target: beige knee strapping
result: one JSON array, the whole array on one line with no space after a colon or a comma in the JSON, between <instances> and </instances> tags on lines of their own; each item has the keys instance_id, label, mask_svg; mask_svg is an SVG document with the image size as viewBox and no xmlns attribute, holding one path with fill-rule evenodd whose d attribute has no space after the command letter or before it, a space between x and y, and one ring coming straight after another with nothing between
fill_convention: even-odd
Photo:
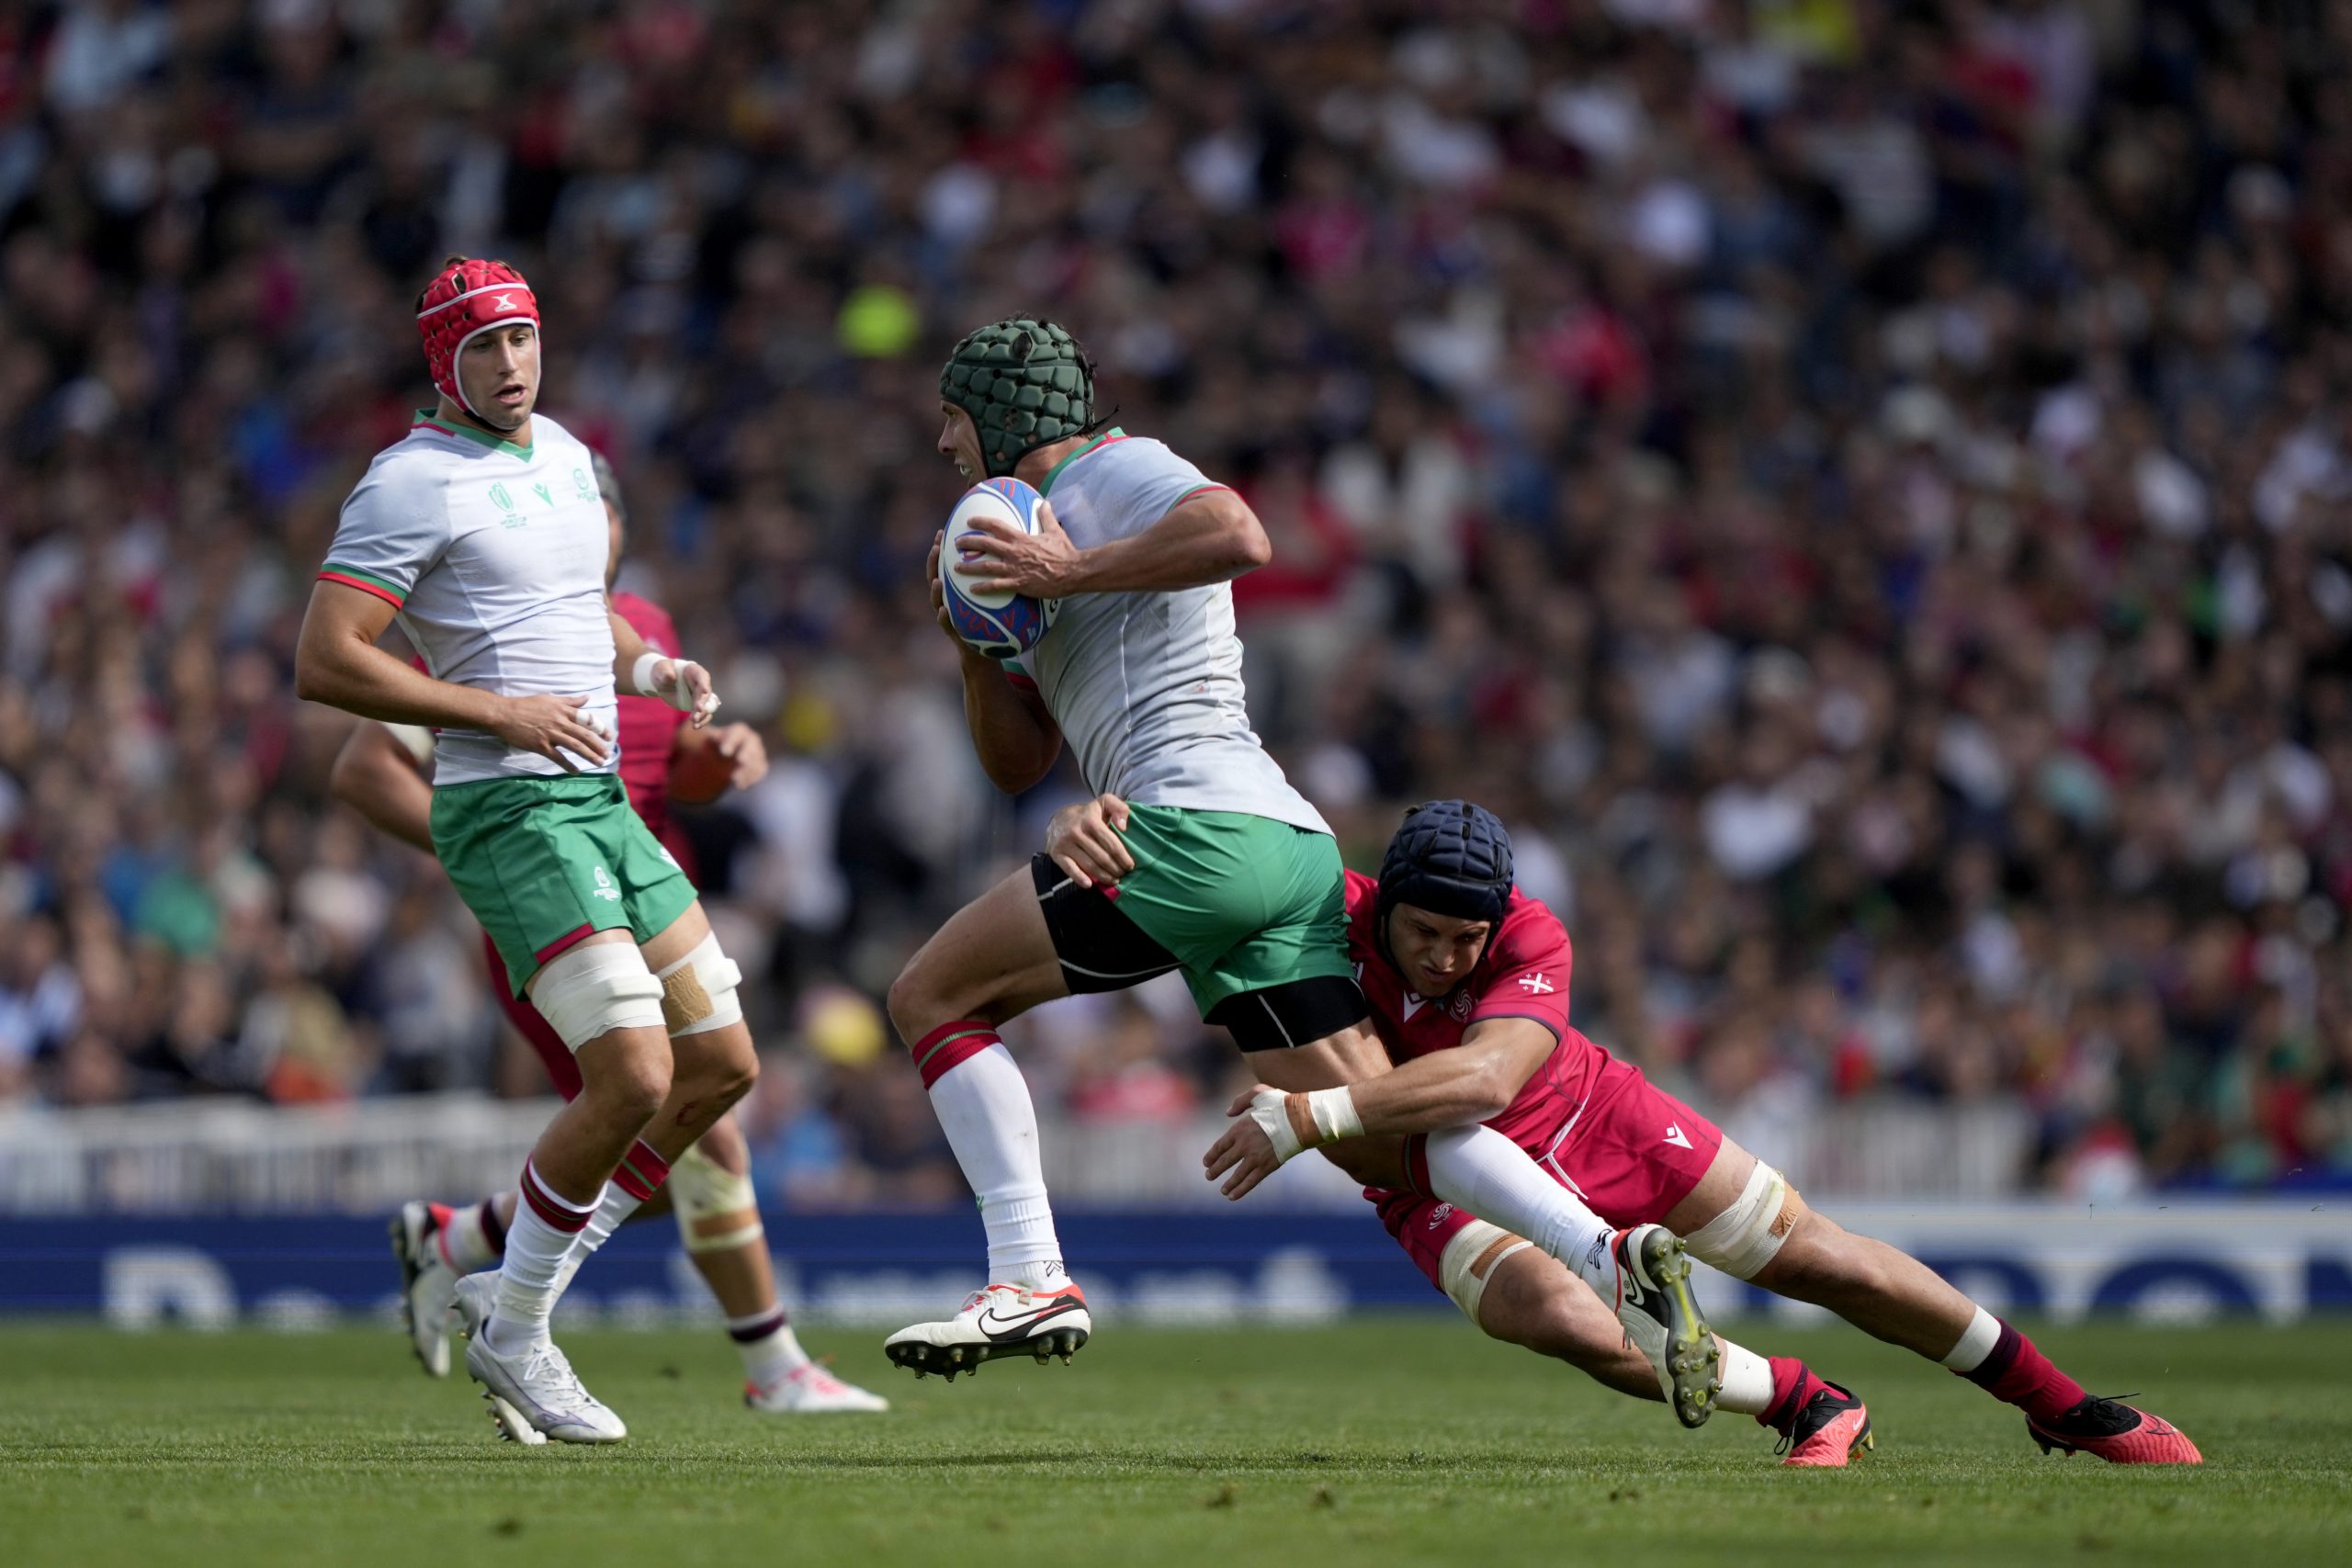
<instances>
[{"instance_id":1,"label":"beige knee strapping","mask_svg":"<svg viewBox=\"0 0 2352 1568\"><path fill-rule=\"evenodd\" d=\"M685 1250L694 1253L729 1250L758 1241L763 1235L755 1192L749 1176L728 1171L707 1155L698 1141L673 1164L667 1184L673 1199L673 1209ZM699 1222L747 1215L749 1220L706 1234Z\"/></svg>"},{"instance_id":2,"label":"beige knee strapping","mask_svg":"<svg viewBox=\"0 0 2352 1568\"><path fill-rule=\"evenodd\" d=\"M1752 1280L1778 1254L1804 1207L1796 1190L1775 1169L1758 1160L1741 1194L1706 1225L1684 1238L1689 1253L1738 1279Z\"/></svg>"},{"instance_id":3,"label":"beige knee strapping","mask_svg":"<svg viewBox=\"0 0 2352 1568\"><path fill-rule=\"evenodd\" d=\"M737 989L741 978L740 968L724 955L714 934L707 933L687 954L654 973L661 986L661 1007L664 1025L673 1038L712 1031L741 1021L742 1014Z\"/></svg>"},{"instance_id":4,"label":"beige knee strapping","mask_svg":"<svg viewBox=\"0 0 2352 1568\"><path fill-rule=\"evenodd\" d=\"M1481 1326L1479 1309L1486 1285L1505 1258L1533 1245L1529 1241L1483 1220L1471 1223L1451 1237L1440 1258L1441 1287L1475 1325Z\"/></svg>"}]
</instances>

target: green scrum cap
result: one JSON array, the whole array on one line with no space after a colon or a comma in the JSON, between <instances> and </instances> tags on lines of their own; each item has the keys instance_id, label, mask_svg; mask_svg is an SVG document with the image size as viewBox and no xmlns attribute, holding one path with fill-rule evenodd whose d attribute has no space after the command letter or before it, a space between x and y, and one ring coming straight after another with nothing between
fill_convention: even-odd
<instances>
[{"instance_id":1,"label":"green scrum cap","mask_svg":"<svg viewBox=\"0 0 2352 1568\"><path fill-rule=\"evenodd\" d=\"M1092 365L1077 340L1059 325L1022 315L978 328L956 344L940 375L941 397L968 413L977 428L989 477L1009 476L1023 455L1037 446L1087 433L1095 425Z\"/></svg>"}]
</instances>

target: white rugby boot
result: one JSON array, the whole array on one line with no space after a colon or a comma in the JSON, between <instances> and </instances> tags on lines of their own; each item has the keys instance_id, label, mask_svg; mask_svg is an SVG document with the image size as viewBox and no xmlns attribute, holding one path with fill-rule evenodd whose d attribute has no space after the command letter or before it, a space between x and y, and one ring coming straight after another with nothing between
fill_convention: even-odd
<instances>
[{"instance_id":1,"label":"white rugby boot","mask_svg":"<svg viewBox=\"0 0 2352 1568\"><path fill-rule=\"evenodd\" d=\"M1721 1348L1690 1289L1690 1265L1680 1238L1654 1223L1620 1231L1611 1240L1610 1253L1615 1265L1616 1289L1611 1305L1631 1343L1648 1358L1678 1421L1690 1429L1704 1424L1713 1413L1720 1377Z\"/></svg>"},{"instance_id":2,"label":"white rugby boot","mask_svg":"<svg viewBox=\"0 0 2352 1568\"><path fill-rule=\"evenodd\" d=\"M484 1273L461 1280L457 1295L457 1311L469 1340L465 1359L470 1376L482 1386L492 1418L505 1438L535 1446L548 1439L584 1444L615 1443L627 1438L627 1428L619 1416L585 1390L560 1348L545 1339L510 1357L491 1348L484 1331L494 1310L495 1275Z\"/></svg>"},{"instance_id":3,"label":"white rugby boot","mask_svg":"<svg viewBox=\"0 0 2352 1568\"><path fill-rule=\"evenodd\" d=\"M1081 1289L1072 1281L1046 1292L1013 1284L991 1284L971 1295L951 1319L914 1325L889 1337L884 1348L892 1362L914 1371L919 1378L935 1371L952 1382L958 1373L976 1371L981 1363L1003 1356L1028 1355L1041 1365L1057 1353L1066 1364L1091 1337L1091 1322Z\"/></svg>"},{"instance_id":4,"label":"white rugby boot","mask_svg":"<svg viewBox=\"0 0 2352 1568\"><path fill-rule=\"evenodd\" d=\"M401 1314L416 1358L429 1377L445 1378L450 1370L448 1319L459 1277L444 1260L436 1238L442 1222L432 1205L421 1200L405 1202L390 1225L391 1247L401 1272Z\"/></svg>"},{"instance_id":5,"label":"white rugby boot","mask_svg":"<svg viewBox=\"0 0 2352 1568\"><path fill-rule=\"evenodd\" d=\"M765 1386L747 1382L743 1395L746 1407L760 1414L782 1414L882 1413L890 1409L888 1399L837 1379L825 1368L812 1360L791 1370Z\"/></svg>"}]
</instances>

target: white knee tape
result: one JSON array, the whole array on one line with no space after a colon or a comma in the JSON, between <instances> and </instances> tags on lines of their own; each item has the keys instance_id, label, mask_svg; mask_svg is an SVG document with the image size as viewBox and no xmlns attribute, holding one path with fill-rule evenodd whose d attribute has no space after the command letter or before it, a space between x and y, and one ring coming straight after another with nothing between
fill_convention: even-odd
<instances>
[{"instance_id":1,"label":"white knee tape","mask_svg":"<svg viewBox=\"0 0 2352 1568\"><path fill-rule=\"evenodd\" d=\"M686 955L655 972L662 991L661 1003L666 1028L673 1038L715 1030L741 1021L742 1014L737 991L741 976L740 968L723 953L714 934L707 934Z\"/></svg>"},{"instance_id":2,"label":"white knee tape","mask_svg":"<svg viewBox=\"0 0 2352 1568\"><path fill-rule=\"evenodd\" d=\"M1801 1211L1801 1200L1780 1172L1758 1160L1741 1195L1704 1226L1684 1239L1690 1254L1738 1279L1751 1280L1778 1254Z\"/></svg>"},{"instance_id":3,"label":"white knee tape","mask_svg":"<svg viewBox=\"0 0 2352 1568\"><path fill-rule=\"evenodd\" d=\"M639 949L628 942L575 946L544 965L528 987L529 999L570 1048L577 1053L584 1044L617 1028L662 1028L662 986L648 969Z\"/></svg>"},{"instance_id":4,"label":"white knee tape","mask_svg":"<svg viewBox=\"0 0 2352 1568\"><path fill-rule=\"evenodd\" d=\"M1486 1285L1505 1258L1533 1244L1486 1221L1474 1221L1451 1238L1440 1257L1440 1280L1445 1292L1475 1325L1482 1326L1478 1311Z\"/></svg>"},{"instance_id":5,"label":"white knee tape","mask_svg":"<svg viewBox=\"0 0 2352 1568\"><path fill-rule=\"evenodd\" d=\"M691 1253L729 1250L760 1239L763 1234L752 1184L748 1175L729 1172L707 1155L698 1142L673 1164L667 1185L673 1198L673 1212L685 1250ZM745 1222L707 1233L699 1222L749 1214Z\"/></svg>"}]
</instances>

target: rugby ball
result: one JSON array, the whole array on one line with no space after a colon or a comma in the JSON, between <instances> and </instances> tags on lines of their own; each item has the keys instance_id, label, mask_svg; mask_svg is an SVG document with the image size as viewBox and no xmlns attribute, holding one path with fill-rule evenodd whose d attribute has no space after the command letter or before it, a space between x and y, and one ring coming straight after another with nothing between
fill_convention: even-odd
<instances>
[{"instance_id":1,"label":"rugby ball","mask_svg":"<svg viewBox=\"0 0 2352 1568\"><path fill-rule=\"evenodd\" d=\"M978 589L967 581L966 572L988 558L967 549L963 542L981 518L993 518L1027 534L1038 533L1043 497L1035 489L1009 476L987 479L964 493L947 521L940 564L944 597L953 626L961 639L977 652L996 660L1012 659L1034 647L1053 624L1060 601Z\"/></svg>"}]
</instances>

